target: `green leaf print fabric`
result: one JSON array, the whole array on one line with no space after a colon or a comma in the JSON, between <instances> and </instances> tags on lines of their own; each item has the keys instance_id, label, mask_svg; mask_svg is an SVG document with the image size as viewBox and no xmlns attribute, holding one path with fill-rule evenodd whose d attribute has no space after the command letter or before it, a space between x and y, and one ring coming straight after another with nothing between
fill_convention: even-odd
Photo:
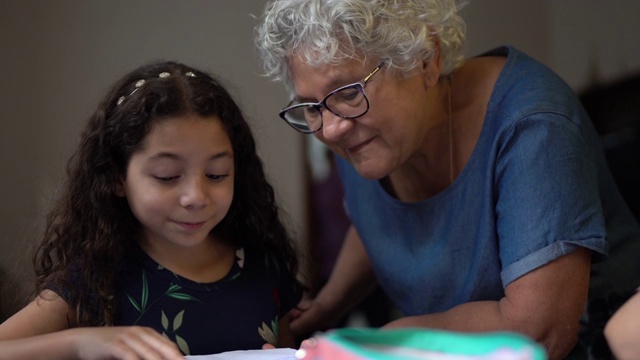
<instances>
[{"instance_id":1,"label":"green leaf print fabric","mask_svg":"<svg viewBox=\"0 0 640 360\"><path fill-rule=\"evenodd\" d=\"M116 325L134 325L147 326L155 329L164 336L175 342L185 355L198 355L219 353L225 351L259 349L266 343L277 343L278 321L300 300L300 294L296 292L293 277L285 271L285 267L272 257L257 251L238 249L236 253L236 261L227 275L219 281L212 283L198 283L182 277L160 266L141 250L126 259L119 277L118 306L116 316Z\"/></svg>"}]
</instances>

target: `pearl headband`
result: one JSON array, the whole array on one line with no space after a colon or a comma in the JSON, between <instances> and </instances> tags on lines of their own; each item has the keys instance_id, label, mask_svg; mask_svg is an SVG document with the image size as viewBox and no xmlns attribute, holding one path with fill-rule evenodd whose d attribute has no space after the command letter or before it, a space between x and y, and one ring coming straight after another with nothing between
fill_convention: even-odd
<instances>
[{"instance_id":1,"label":"pearl headband","mask_svg":"<svg viewBox=\"0 0 640 360\"><path fill-rule=\"evenodd\" d=\"M134 90L127 96L129 96L133 95L136 91L144 85L146 81L145 79L141 79L137 81L136 81L134 86ZM163 72L158 75L159 78L165 78L170 77L171 74L168 72ZM120 105L126 98L126 96L121 96L117 101L117 105ZM184 75L188 77L196 77L196 76L193 72L189 71L184 74Z\"/></svg>"}]
</instances>

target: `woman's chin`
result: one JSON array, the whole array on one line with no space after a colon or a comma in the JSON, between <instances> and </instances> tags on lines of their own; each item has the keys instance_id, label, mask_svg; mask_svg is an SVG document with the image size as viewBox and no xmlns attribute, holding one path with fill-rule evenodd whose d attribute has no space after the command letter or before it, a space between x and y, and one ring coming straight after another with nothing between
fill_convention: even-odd
<instances>
[{"instance_id":1,"label":"woman's chin","mask_svg":"<svg viewBox=\"0 0 640 360\"><path fill-rule=\"evenodd\" d=\"M380 162L366 161L368 162L352 162L352 164L360 176L372 180L377 180L381 179L385 177L389 174L389 169L385 166L381 166Z\"/></svg>"}]
</instances>

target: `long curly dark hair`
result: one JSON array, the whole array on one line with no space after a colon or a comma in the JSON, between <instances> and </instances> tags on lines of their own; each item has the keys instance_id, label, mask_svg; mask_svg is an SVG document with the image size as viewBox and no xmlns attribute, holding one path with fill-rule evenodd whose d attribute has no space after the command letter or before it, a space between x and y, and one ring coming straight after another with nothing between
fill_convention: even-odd
<instances>
[{"instance_id":1,"label":"long curly dark hair","mask_svg":"<svg viewBox=\"0 0 640 360\"><path fill-rule=\"evenodd\" d=\"M273 189L266 179L261 160L257 155L254 138L241 110L224 87L210 75L177 62L158 62L139 67L119 80L100 104L83 131L79 146L67 164L67 178L62 196L54 206L48 216L45 231L33 257L34 268L37 276L36 289L37 294L50 287L66 299L73 299L72 304L75 310L75 319L68 319L76 326L112 325L115 310L114 287L115 271L124 255L133 250L140 238L141 226L131 211L125 198L116 195L116 186L125 176L129 159L140 147L144 139L158 119L194 114L204 118L214 116L220 119L231 141L234 153L236 170L233 202L226 217L212 230L212 234L237 246L260 249L280 260L295 277L298 269L296 250L281 220Z\"/></svg>"}]
</instances>

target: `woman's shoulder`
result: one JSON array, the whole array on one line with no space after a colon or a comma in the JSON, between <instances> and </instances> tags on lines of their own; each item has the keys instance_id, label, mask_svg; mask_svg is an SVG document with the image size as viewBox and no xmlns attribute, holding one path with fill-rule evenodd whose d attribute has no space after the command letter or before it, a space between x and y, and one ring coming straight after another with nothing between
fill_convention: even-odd
<instances>
[{"instance_id":1,"label":"woman's shoulder","mask_svg":"<svg viewBox=\"0 0 640 360\"><path fill-rule=\"evenodd\" d=\"M469 66L471 72L476 72L480 73L487 72L491 75L496 76L496 71L498 80L503 83L507 81L535 86L544 85L551 85L556 86L561 83L563 86L568 87L562 78L545 64L532 56L512 46L504 45L467 59L464 66Z\"/></svg>"},{"instance_id":2,"label":"woman's shoulder","mask_svg":"<svg viewBox=\"0 0 640 360\"><path fill-rule=\"evenodd\" d=\"M472 58L466 61L464 65L456 72L452 76L453 87L455 92L453 99L458 107L469 109L478 107L485 108L488 104L497 82L508 59L503 56L482 56Z\"/></svg>"},{"instance_id":3,"label":"woman's shoulder","mask_svg":"<svg viewBox=\"0 0 640 360\"><path fill-rule=\"evenodd\" d=\"M460 143L458 151L461 160L458 167L463 169L470 157L480 136L495 89L497 83L503 68L507 61L506 57L497 55L471 58L451 77L451 97L453 113L452 114L458 126L465 129L457 134Z\"/></svg>"},{"instance_id":4,"label":"woman's shoulder","mask_svg":"<svg viewBox=\"0 0 640 360\"><path fill-rule=\"evenodd\" d=\"M475 73L484 74L487 76L491 76L497 77L500 73L503 67L506 63L509 57L498 54L489 54L487 55L479 56L470 58L466 60L462 68L465 69L471 73Z\"/></svg>"},{"instance_id":5,"label":"woman's shoulder","mask_svg":"<svg viewBox=\"0 0 640 360\"><path fill-rule=\"evenodd\" d=\"M494 110L503 114L508 113L514 117L518 118L541 112L551 112L564 114L570 117L575 113L579 101L575 93L563 79L546 65L525 53L511 46L503 46L487 52L469 60L472 65L474 61L478 63L479 69L483 63L485 68L495 67L496 57L502 58L503 64L493 87L489 104L489 111Z\"/></svg>"}]
</instances>

